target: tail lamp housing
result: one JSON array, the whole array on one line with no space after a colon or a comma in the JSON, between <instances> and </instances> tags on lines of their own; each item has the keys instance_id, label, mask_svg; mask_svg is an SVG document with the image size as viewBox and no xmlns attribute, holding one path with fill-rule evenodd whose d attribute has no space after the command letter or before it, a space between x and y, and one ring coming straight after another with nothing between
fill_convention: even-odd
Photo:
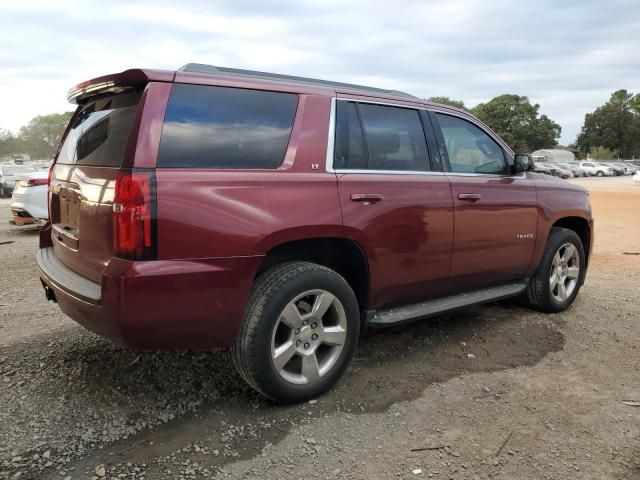
<instances>
[{"instance_id":1,"label":"tail lamp housing","mask_svg":"<svg viewBox=\"0 0 640 480\"><path fill-rule=\"evenodd\" d=\"M116 176L113 209L113 236L114 254L119 257L134 260L150 260L156 258L156 248L155 175L152 171L132 170L123 170Z\"/></svg>"},{"instance_id":2,"label":"tail lamp housing","mask_svg":"<svg viewBox=\"0 0 640 480\"><path fill-rule=\"evenodd\" d=\"M51 192L51 183L53 172L55 168L55 162L52 162L48 172L47 185L47 196L48 218L50 222L51 220L51 199L52 201Z\"/></svg>"},{"instance_id":3,"label":"tail lamp housing","mask_svg":"<svg viewBox=\"0 0 640 480\"><path fill-rule=\"evenodd\" d=\"M29 179L25 180L22 182L23 186L28 187L33 187L38 186L49 185L50 181L49 177L46 179Z\"/></svg>"}]
</instances>

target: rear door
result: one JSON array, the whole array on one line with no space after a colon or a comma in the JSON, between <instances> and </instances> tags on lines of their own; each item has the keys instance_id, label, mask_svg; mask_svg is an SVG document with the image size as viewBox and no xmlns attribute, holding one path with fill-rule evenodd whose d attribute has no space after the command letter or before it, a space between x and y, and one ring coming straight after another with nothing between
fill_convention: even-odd
<instances>
[{"instance_id":1,"label":"rear door","mask_svg":"<svg viewBox=\"0 0 640 480\"><path fill-rule=\"evenodd\" d=\"M512 175L506 152L494 138L478 124L461 116L435 112L431 116L440 145L440 150L452 189L455 212L454 245L451 269L451 282L457 292L495 285L522 278L529 268L534 250L538 216L536 188L526 174Z\"/></svg>"},{"instance_id":2,"label":"rear door","mask_svg":"<svg viewBox=\"0 0 640 480\"><path fill-rule=\"evenodd\" d=\"M96 282L100 282L102 272L112 256L113 240L113 204L115 180L121 166L141 96L140 92L130 92L100 98L80 108L73 117L51 175L50 200L50 221L52 225L52 240L55 254L64 265L79 274Z\"/></svg>"},{"instance_id":3,"label":"rear door","mask_svg":"<svg viewBox=\"0 0 640 480\"><path fill-rule=\"evenodd\" d=\"M453 236L453 203L448 179L442 172L432 169L420 112L413 108L339 99L336 104L335 139L332 168L337 173L339 194L346 233L366 250L369 262L371 285L370 307L377 308L394 304L409 303L446 295Z\"/></svg>"}]
</instances>

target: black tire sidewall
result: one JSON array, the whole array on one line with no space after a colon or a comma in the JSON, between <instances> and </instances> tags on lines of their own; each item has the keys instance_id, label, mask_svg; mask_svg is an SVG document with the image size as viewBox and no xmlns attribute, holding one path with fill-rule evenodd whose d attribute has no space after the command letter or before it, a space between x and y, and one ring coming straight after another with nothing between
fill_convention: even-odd
<instances>
[{"instance_id":1,"label":"black tire sidewall","mask_svg":"<svg viewBox=\"0 0 640 480\"><path fill-rule=\"evenodd\" d=\"M545 305L547 311L559 312L568 308L573 302L578 294L586 273L586 266L584 249L579 236L571 230L562 228L553 230L549 238L549 243L537 274L535 281L540 283L538 284L539 292L543 294L541 299ZM551 295L549 279L553 259L559 249L566 243L571 243L577 248L580 265L580 269L578 281L576 287L570 296L563 302L559 302Z\"/></svg>"},{"instance_id":2,"label":"black tire sidewall","mask_svg":"<svg viewBox=\"0 0 640 480\"><path fill-rule=\"evenodd\" d=\"M255 343L252 355L254 378L263 392L278 403L297 403L316 396L327 390L342 376L352 357L357 345L360 319L358 304L353 292L345 280L336 273L329 270L303 272L274 292L269 302L264 305L261 317L256 327L256 338L261 339ZM347 318L347 337L341 355L331 371L313 385L298 385L288 382L277 373L271 358L271 346L272 334L281 312L288 303L302 292L319 289L328 291L337 297L342 304Z\"/></svg>"}]
</instances>

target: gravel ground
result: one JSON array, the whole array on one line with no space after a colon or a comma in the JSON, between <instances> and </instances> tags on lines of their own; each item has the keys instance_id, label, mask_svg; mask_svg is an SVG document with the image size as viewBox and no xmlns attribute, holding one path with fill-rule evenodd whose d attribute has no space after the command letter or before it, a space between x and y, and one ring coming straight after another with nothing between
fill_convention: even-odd
<instances>
[{"instance_id":1,"label":"gravel ground","mask_svg":"<svg viewBox=\"0 0 640 480\"><path fill-rule=\"evenodd\" d=\"M0 202L0 478L96 479L101 478L342 478L529 479L640 478L640 408L631 402L640 402L640 254L640 188L632 185L629 177L574 180L590 188L596 221L596 246L587 282L573 308L559 315L543 315L505 303L469 309L399 329L366 334L348 374L332 392L304 406L274 407L243 385L224 352L145 353L126 350L83 330L44 300L35 269L36 229L8 226L8 199Z\"/></svg>"}]
</instances>

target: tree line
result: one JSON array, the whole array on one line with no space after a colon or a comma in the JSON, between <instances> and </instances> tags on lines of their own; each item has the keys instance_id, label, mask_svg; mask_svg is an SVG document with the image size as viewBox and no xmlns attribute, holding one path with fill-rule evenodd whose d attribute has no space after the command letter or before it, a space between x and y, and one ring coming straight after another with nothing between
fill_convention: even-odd
<instances>
[{"instance_id":1,"label":"tree line","mask_svg":"<svg viewBox=\"0 0 640 480\"><path fill-rule=\"evenodd\" d=\"M528 97L511 94L503 94L469 109L465 106L464 102L446 97L432 97L428 100L470 111L490 127L517 152L530 152L543 148L549 148L556 145L561 133L560 125L545 115L539 113L540 104L532 104ZM612 94L608 102L585 116L584 124L574 144L569 145L577 150L582 157L590 155L595 159L604 160L616 158L640 158L640 93L634 95L626 90L618 90ZM31 158L44 159L50 158L54 155L72 112L36 116L15 135L4 129L0 129L0 158L19 153L29 154Z\"/></svg>"},{"instance_id":2,"label":"tree line","mask_svg":"<svg viewBox=\"0 0 640 480\"><path fill-rule=\"evenodd\" d=\"M32 159L49 159L54 155L60 141L62 135L73 113L74 112L65 112L46 115L39 115L35 117L26 125L20 128L19 132L15 135L8 130L0 128L0 158L7 157L13 154L29 154Z\"/></svg>"}]
</instances>

